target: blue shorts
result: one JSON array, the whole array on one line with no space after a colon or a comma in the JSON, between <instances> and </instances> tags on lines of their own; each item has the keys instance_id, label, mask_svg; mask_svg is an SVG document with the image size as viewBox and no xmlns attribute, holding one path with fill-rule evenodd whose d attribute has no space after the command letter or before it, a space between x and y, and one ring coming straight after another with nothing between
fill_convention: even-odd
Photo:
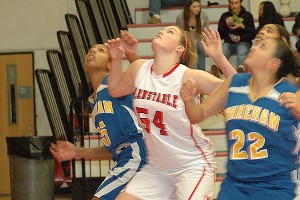
<instances>
[{"instance_id":1,"label":"blue shorts","mask_svg":"<svg viewBox=\"0 0 300 200\"><path fill-rule=\"evenodd\" d=\"M227 199L234 200L293 200L296 196L295 190L297 185L291 180L283 180L277 179L279 180L265 181L238 181L231 177L232 176L227 176L222 183L220 192L219 192L217 200L229 200Z\"/></svg>"},{"instance_id":2,"label":"blue shorts","mask_svg":"<svg viewBox=\"0 0 300 200\"><path fill-rule=\"evenodd\" d=\"M146 149L143 138L140 138L137 142L133 142L128 146L118 153L117 159L114 167L109 171L101 185L98 188L94 196L98 197L102 200L111 200L116 198L120 192L126 185L136 173L146 162Z\"/></svg>"}]
</instances>

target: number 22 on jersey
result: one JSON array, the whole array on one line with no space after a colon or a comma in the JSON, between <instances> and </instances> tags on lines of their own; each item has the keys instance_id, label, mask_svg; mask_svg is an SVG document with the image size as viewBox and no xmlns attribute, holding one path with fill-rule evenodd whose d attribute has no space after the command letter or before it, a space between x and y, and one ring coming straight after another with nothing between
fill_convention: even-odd
<instances>
[{"instance_id":1,"label":"number 22 on jersey","mask_svg":"<svg viewBox=\"0 0 300 200\"><path fill-rule=\"evenodd\" d=\"M246 135L245 135L243 131L237 129L232 131L229 134L229 140L235 140L230 149L230 159L233 160L237 160L248 159L250 160L267 158L268 154L267 149L263 149L263 147L265 143L265 138L260 134L255 132L251 132ZM245 141L247 141L251 143L247 149L248 150L243 150L243 149L245 145Z\"/></svg>"}]
</instances>

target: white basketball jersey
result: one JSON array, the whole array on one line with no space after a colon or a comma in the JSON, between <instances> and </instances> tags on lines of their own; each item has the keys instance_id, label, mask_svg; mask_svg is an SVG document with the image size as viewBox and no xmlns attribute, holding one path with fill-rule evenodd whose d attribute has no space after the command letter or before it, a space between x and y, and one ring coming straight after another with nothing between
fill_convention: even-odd
<instances>
[{"instance_id":1,"label":"white basketball jersey","mask_svg":"<svg viewBox=\"0 0 300 200\"><path fill-rule=\"evenodd\" d=\"M172 70L165 74L157 76L152 71L153 60L149 60L141 67L137 75L135 83L136 90L134 96L134 107L137 115L144 130L144 136L148 152L148 158L149 164L160 168L177 169L198 165L215 167L216 165L211 142L202 132L202 130L191 124L185 112L185 108L179 92L181 88L183 75L187 67L180 64L175 65Z\"/></svg>"}]
</instances>

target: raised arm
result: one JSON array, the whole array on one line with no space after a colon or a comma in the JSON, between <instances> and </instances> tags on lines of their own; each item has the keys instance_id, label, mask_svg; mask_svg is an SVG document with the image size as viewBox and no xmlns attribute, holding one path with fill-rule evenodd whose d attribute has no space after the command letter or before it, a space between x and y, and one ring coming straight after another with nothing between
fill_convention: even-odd
<instances>
[{"instance_id":1,"label":"raised arm","mask_svg":"<svg viewBox=\"0 0 300 200\"><path fill-rule=\"evenodd\" d=\"M186 113L191 123L196 124L194 123L198 123L203 120L219 111L220 109L224 108L227 101L228 91L229 86L231 81L231 78L227 78L218 90L207 99L207 100L200 104L195 103L195 95L196 95L198 91L198 87L196 82L189 80L185 83L183 85L181 89L180 94L184 102L185 106Z\"/></svg>"},{"instance_id":2,"label":"raised arm","mask_svg":"<svg viewBox=\"0 0 300 200\"><path fill-rule=\"evenodd\" d=\"M120 38L115 38L117 39L108 40L105 44L105 45L108 49L110 53L112 60L110 72L108 78L108 90L111 96L116 98L118 97L125 96L131 94L135 91L134 83L135 79L135 76L139 68L145 60L140 59L135 61L129 65L128 69L124 72L123 72L122 68L122 64L125 53L125 51L123 47L122 42Z\"/></svg>"},{"instance_id":3,"label":"raised arm","mask_svg":"<svg viewBox=\"0 0 300 200\"><path fill-rule=\"evenodd\" d=\"M211 27L208 29L204 28L202 35L203 35L204 41L201 41L206 54L214 60L216 64L222 71L225 77L227 78L237 73L236 71L224 55L222 49L222 45L220 36L218 32L219 31L213 31Z\"/></svg>"},{"instance_id":4,"label":"raised arm","mask_svg":"<svg viewBox=\"0 0 300 200\"><path fill-rule=\"evenodd\" d=\"M121 40L125 51L125 55L129 62L131 63L137 60L141 58L137 55L136 50L139 42L138 41L136 37L128 32L129 31L125 31L121 30L120 33Z\"/></svg>"},{"instance_id":5,"label":"raised arm","mask_svg":"<svg viewBox=\"0 0 300 200\"><path fill-rule=\"evenodd\" d=\"M125 55L125 51L124 49L120 38L115 38L117 39L113 39L106 41L108 42L104 44L108 49L110 53L112 61L110 72L108 78L108 90L111 96L116 98L119 97L127 95L133 92L134 91L132 78L131 80L128 73L123 73L122 66L123 59Z\"/></svg>"}]
</instances>

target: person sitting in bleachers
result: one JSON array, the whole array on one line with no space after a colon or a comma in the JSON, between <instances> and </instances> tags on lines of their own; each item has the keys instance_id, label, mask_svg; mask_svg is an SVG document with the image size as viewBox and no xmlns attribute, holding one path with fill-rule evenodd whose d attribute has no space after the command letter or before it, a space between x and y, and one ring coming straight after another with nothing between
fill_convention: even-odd
<instances>
[{"instance_id":1,"label":"person sitting in bleachers","mask_svg":"<svg viewBox=\"0 0 300 200\"><path fill-rule=\"evenodd\" d=\"M281 15L278 14L273 3L269 1L264 1L260 3L258 12L259 18L259 25L257 28L257 34L259 31L264 25L269 24L278 24L284 27L285 27L283 20Z\"/></svg>"},{"instance_id":2,"label":"person sitting in bleachers","mask_svg":"<svg viewBox=\"0 0 300 200\"><path fill-rule=\"evenodd\" d=\"M218 24L218 31L221 37L224 41L223 46L223 53L227 59L236 52L237 56L237 62L235 68L240 65L241 65L250 49L252 45L252 41L255 37L256 31L255 29L253 16L250 12L246 11L242 4L242 0L229 0L229 11L222 14Z\"/></svg>"},{"instance_id":3,"label":"person sitting in bleachers","mask_svg":"<svg viewBox=\"0 0 300 200\"><path fill-rule=\"evenodd\" d=\"M184 30L190 33L190 34L192 38L196 43L198 56L197 69L204 70L205 70L205 52L201 43L202 38L202 32L204 27L208 29L210 24L209 23L209 19L207 14L203 12L202 13L201 5L201 1L199 0L187 0L186 2L185 0L184 10L177 16L176 21L176 25L180 27Z\"/></svg>"},{"instance_id":4,"label":"person sitting in bleachers","mask_svg":"<svg viewBox=\"0 0 300 200\"><path fill-rule=\"evenodd\" d=\"M295 24L293 26L292 30L293 34L295 34L299 38L295 45L298 52L300 53L300 11L295 18Z\"/></svg>"},{"instance_id":5,"label":"person sitting in bleachers","mask_svg":"<svg viewBox=\"0 0 300 200\"><path fill-rule=\"evenodd\" d=\"M162 23L160 16L160 13L161 7L181 6L183 6L184 2L184 0L149 0L149 14L151 18L148 21L149 25L150 24Z\"/></svg>"}]
</instances>

